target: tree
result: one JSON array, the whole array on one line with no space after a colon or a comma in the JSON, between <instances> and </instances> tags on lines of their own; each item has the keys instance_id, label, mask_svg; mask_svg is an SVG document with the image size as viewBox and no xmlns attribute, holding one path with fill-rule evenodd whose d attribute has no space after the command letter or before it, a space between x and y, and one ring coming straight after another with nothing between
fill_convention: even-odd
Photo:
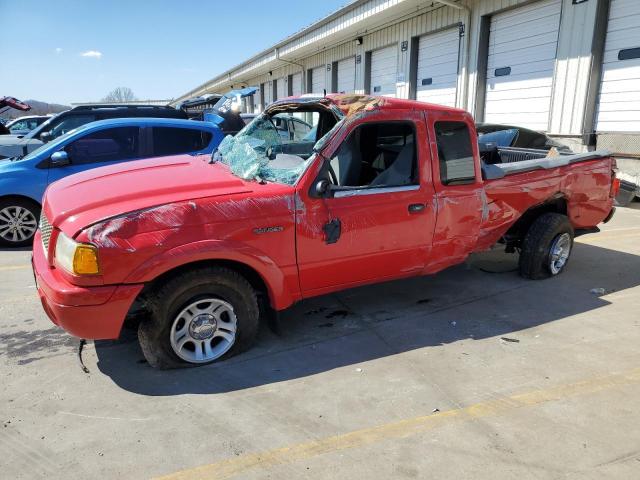
<instances>
[{"instance_id":1,"label":"tree","mask_svg":"<svg viewBox=\"0 0 640 480\"><path fill-rule=\"evenodd\" d=\"M127 87L117 87L107 94L101 101L112 103L122 103L137 100L137 98L131 89Z\"/></svg>"}]
</instances>

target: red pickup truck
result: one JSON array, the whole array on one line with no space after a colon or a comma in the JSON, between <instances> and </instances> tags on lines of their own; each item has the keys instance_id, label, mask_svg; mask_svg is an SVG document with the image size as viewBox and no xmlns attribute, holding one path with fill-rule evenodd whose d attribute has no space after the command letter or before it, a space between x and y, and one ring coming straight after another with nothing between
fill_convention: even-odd
<instances>
[{"instance_id":1,"label":"red pickup truck","mask_svg":"<svg viewBox=\"0 0 640 480\"><path fill-rule=\"evenodd\" d=\"M486 146L479 150L473 118L464 111L414 101L354 95L330 95L323 98L303 96L276 101L235 137L227 137L213 156L184 156L145 160L90 170L53 183L45 194L40 227L34 242L33 263L41 303L53 322L79 338L116 339L126 318L132 311L143 312L138 332L143 352L151 365L162 368L211 362L246 350L255 338L260 320L303 299L365 284L434 273L465 260L469 254L501 242L508 251L518 251L520 274L533 280L557 275L566 267L575 235L596 230L598 224L611 218L616 191L615 162L606 152L549 156L547 152ZM278 129L288 117L302 119L312 130Z\"/></svg>"}]
</instances>

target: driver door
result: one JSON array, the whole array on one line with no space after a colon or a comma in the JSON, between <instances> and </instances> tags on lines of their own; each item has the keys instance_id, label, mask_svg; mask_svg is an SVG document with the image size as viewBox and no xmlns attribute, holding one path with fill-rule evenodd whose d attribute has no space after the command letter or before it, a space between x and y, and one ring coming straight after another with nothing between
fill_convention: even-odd
<instances>
[{"instance_id":1,"label":"driver door","mask_svg":"<svg viewBox=\"0 0 640 480\"><path fill-rule=\"evenodd\" d=\"M334 149L330 159L334 166L332 175L339 188L323 198L314 198L313 187L328 169L318 168L311 170L298 188L298 196L302 203L297 209L297 253L300 283L303 296L308 297L363 284L416 275L423 271L430 252L436 213L433 209L434 189L429 168L430 160L425 123L421 112L402 111L393 116L403 121L389 121L380 113L373 113L354 123L338 142L334 142L325 151ZM363 135L373 125L376 135ZM341 156L343 156L342 167L338 168ZM362 163L354 166L353 161Z\"/></svg>"}]
</instances>

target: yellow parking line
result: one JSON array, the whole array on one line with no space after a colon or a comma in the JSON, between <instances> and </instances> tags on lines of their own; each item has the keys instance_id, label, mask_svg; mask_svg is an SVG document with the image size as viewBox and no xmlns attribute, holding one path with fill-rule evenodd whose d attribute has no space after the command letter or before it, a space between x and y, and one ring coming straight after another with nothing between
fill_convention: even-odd
<instances>
[{"instance_id":1,"label":"yellow parking line","mask_svg":"<svg viewBox=\"0 0 640 480\"><path fill-rule=\"evenodd\" d=\"M9 271L14 270L29 269L32 267L29 265L12 265L8 266L0 266L0 271Z\"/></svg>"},{"instance_id":2,"label":"yellow parking line","mask_svg":"<svg viewBox=\"0 0 640 480\"><path fill-rule=\"evenodd\" d=\"M461 421L499 415L520 408L533 406L564 399L568 397L593 393L640 382L640 368L621 374L592 378L587 380L500 398L462 408L449 410L430 415L417 417L396 422L377 426L282 448L226 459L207 465L181 471L157 478L163 480L228 479L256 468L266 468L277 465L288 464L301 460L346 449L359 447L391 439L402 438L436 428L454 420Z\"/></svg>"},{"instance_id":3,"label":"yellow parking line","mask_svg":"<svg viewBox=\"0 0 640 480\"><path fill-rule=\"evenodd\" d=\"M640 231L625 233L617 233L614 231L609 232L603 231L605 232L601 232L577 238L576 241L582 243L590 243L595 241L615 239L631 238L636 237L640 237Z\"/></svg>"}]
</instances>

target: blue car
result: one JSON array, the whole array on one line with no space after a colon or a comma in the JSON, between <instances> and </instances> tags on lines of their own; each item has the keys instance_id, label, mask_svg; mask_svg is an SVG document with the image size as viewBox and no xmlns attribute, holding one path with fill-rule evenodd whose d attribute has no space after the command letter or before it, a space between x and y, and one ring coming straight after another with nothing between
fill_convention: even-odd
<instances>
[{"instance_id":1,"label":"blue car","mask_svg":"<svg viewBox=\"0 0 640 480\"><path fill-rule=\"evenodd\" d=\"M216 123L178 119L150 118L124 118L98 121L86 124L42 146L24 157L0 160L0 247L16 247L29 245L37 228L43 193L50 183L72 174L95 168L125 161L182 154L209 154L216 148L225 136L222 130Z\"/></svg>"}]
</instances>

